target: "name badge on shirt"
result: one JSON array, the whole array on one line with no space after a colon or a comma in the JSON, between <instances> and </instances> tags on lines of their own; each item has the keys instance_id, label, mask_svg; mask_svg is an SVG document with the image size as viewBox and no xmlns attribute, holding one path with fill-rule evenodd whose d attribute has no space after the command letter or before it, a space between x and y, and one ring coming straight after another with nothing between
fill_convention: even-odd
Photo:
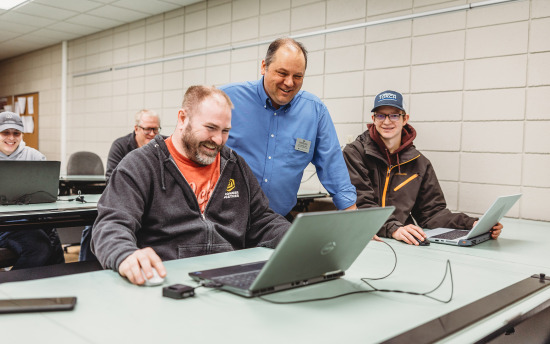
<instances>
[{"instance_id":1,"label":"name badge on shirt","mask_svg":"<svg viewBox=\"0 0 550 344\"><path fill-rule=\"evenodd\" d=\"M304 139L299 138L296 140L295 149L296 150L301 151L307 153L309 153L310 147L312 142Z\"/></svg>"}]
</instances>

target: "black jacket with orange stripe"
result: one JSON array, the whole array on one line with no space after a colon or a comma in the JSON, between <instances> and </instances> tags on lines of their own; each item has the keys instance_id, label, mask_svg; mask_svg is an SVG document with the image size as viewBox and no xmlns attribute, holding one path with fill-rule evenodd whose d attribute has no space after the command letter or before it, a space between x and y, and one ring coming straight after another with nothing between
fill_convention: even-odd
<instances>
[{"instance_id":1,"label":"black jacket with orange stripe","mask_svg":"<svg viewBox=\"0 0 550 344\"><path fill-rule=\"evenodd\" d=\"M471 229L477 219L462 213L454 213L449 210L431 162L412 145L412 140L417 135L411 125L406 124L403 132L409 137L405 146L397 150L398 154L389 155L386 151L382 152L380 145L375 142L368 130L359 136L355 141L344 148L344 158L348 168L351 181L357 190L357 207L362 208L374 207L395 206L395 211L378 232L379 236L391 238L393 234L399 227L410 224L414 224L413 218L421 228L430 229L441 227L461 229ZM375 131L373 127L370 131Z\"/></svg>"}]
</instances>

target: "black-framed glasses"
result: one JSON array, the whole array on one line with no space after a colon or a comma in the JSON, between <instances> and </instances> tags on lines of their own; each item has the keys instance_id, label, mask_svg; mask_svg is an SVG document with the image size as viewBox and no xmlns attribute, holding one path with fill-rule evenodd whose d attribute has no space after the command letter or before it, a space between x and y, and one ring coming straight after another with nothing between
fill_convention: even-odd
<instances>
[{"instance_id":1,"label":"black-framed glasses","mask_svg":"<svg viewBox=\"0 0 550 344\"><path fill-rule=\"evenodd\" d=\"M138 125L138 127L142 129L145 134L150 134L152 131L154 134L158 134L160 132L161 128L161 127L150 128L146 128Z\"/></svg>"},{"instance_id":2,"label":"black-framed glasses","mask_svg":"<svg viewBox=\"0 0 550 344\"><path fill-rule=\"evenodd\" d=\"M374 113L374 119L381 122L385 121L386 117L389 117L390 120L394 122L398 121L402 115L403 116L405 115L397 113L395 114L386 114Z\"/></svg>"}]
</instances>

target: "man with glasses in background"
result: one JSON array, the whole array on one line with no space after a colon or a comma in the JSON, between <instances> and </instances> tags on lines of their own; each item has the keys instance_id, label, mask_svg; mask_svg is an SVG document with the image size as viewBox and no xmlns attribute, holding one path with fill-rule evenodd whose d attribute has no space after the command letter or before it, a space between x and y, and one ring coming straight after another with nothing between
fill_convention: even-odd
<instances>
[{"instance_id":1,"label":"man with glasses in background","mask_svg":"<svg viewBox=\"0 0 550 344\"><path fill-rule=\"evenodd\" d=\"M143 109L136 113L134 131L126 136L121 137L114 141L109 152L108 157L106 173L106 177L107 181L118 164L130 151L143 146L148 143L159 133L161 128L159 115L155 112L151 110Z\"/></svg>"},{"instance_id":2,"label":"man with glasses in background","mask_svg":"<svg viewBox=\"0 0 550 344\"><path fill-rule=\"evenodd\" d=\"M404 106L403 97L400 93L389 90L377 95L374 101L372 124L367 125L368 129L344 149L344 156L350 175L351 181L357 189L357 208L396 206L395 211L378 233L379 236L393 238L409 244L418 245L427 237L422 228L436 228L441 227L459 229L471 229L477 220L463 213L452 213L447 207L445 199L434 170L429 160L414 147L413 142L416 136L416 130L408 123L409 117ZM503 227L499 222L493 229L492 238L497 239Z\"/></svg>"},{"instance_id":3,"label":"man with glasses in background","mask_svg":"<svg viewBox=\"0 0 550 344\"><path fill-rule=\"evenodd\" d=\"M129 134L119 138L114 141L108 154L107 167L105 176L107 183L113 171L120 162L128 153L149 143L161 130L159 115L155 112L147 109L139 110L135 115L135 122L134 131ZM90 247L91 233L91 226L86 226L82 232L79 259L81 261L94 261L96 258L91 251Z\"/></svg>"}]
</instances>

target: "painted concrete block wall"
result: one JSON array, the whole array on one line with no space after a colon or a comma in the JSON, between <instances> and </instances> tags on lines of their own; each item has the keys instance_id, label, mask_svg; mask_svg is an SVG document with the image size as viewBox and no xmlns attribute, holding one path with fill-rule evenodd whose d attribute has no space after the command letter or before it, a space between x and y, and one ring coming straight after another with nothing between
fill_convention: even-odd
<instances>
[{"instance_id":1,"label":"painted concrete block wall","mask_svg":"<svg viewBox=\"0 0 550 344\"><path fill-rule=\"evenodd\" d=\"M60 146L61 76L61 45L56 45L4 61L0 65L0 96L4 96L39 92L39 150L50 160L61 160Z\"/></svg>"},{"instance_id":2,"label":"painted concrete block wall","mask_svg":"<svg viewBox=\"0 0 550 344\"><path fill-rule=\"evenodd\" d=\"M550 186L546 172L550 166L550 42L547 38L550 31L550 7L547 0L523 0L508 3L361 28L300 39L310 52L304 88L322 98L329 108L342 146L356 138L371 120L372 101L378 92L391 88L403 92L413 124L419 134L414 143L433 163L451 209L477 214L483 212L498 195L521 192L524 196L509 214L515 217L550 221L546 205L550 199ZM463 5L470 1L424 0L284 0L210 0L69 42L68 152L85 149L95 151L105 160L112 140L132 130L134 113L142 108L152 108L161 114L164 135L174 130L177 112L187 87L194 84L221 84L260 78L260 62L267 48L266 44L246 48L194 56L189 55L232 46L267 41L281 36L294 35ZM77 77L76 74L169 57L186 54L187 58ZM26 73L17 61L1 63L2 70L18 68L9 81ZM314 175L304 185L311 189L323 189ZM304 180L315 173L311 165L304 174ZM24 57L34 61L41 58L34 53ZM59 90L52 77L53 89ZM52 157L59 153L52 148Z\"/></svg>"}]
</instances>

